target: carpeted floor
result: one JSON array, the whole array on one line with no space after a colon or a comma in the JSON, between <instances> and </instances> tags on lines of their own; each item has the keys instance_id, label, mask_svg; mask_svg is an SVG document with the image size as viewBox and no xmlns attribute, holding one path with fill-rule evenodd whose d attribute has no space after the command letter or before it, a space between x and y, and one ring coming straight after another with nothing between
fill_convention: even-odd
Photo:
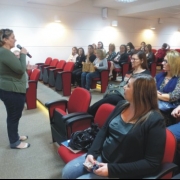
<instances>
[{"instance_id":1,"label":"carpeted floor","mask_svg":"<svg viewBox=\"0 0 180 180\"><path fill-rule=\"evenodd\" d=\"M24 110L23 115L20 122L19 131L21 135L28 135L30 140L26 141L32 145L29 149L23 150L10 150L9 146L6 128L6 113L5 108L2 102L0 100L0 110L1 108L0 119L1 123L0 130L0 179L42 179L52 179L61 178L61 171L64 165L64 164L60 158L57 154L57 148L56 144L51 144L51 138L50 127L48 117L45 113L38 108L34 110Z\"/></svg>"},{"instance_id":2,"label":"carpeted floor","mask_svg":"<svg viewBox=\"0 0 180 180\"><path fill-rule=\"evenodd\" d=\"M29 149L23 150L10 150L9 145L6 127L6 111L3 103L0 101L0 137L0 179L61 179L61 172L64 166L64 164L60 157L58 156L57 151L58 146L51 143L51 134L48 116L48 113L42 110L41 106L34 110L28 110L24 109L22 117L20 122L19 129L20 135L28 135L30 140L26 141L32 145ZM45 85L40 82L38 83L37 98L43 105L44 103L60 99L67 99L70 97L63 97L61 93L58 93L52 89ZM101 94L98 90L94 90L91 92L92 96L92 104L102 98L103 94Z\"/></svg>"}]
</instances>

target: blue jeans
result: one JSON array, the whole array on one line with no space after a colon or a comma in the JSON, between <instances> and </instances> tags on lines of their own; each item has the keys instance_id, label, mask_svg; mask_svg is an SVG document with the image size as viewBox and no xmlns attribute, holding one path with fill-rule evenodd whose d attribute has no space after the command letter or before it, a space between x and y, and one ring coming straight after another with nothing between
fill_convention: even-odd
<instances>
[{"instance_id":1,"label":"blue jeans","mask_svg":"<svg viewBox=\"0 0 180 180\"><path fill-rule=\"evenodd\" d=\"M22 115L23 107L24 109L25 98L25 94L21 93L10 92L6 91L0 89L0 98L3 102L6 108L7 114L7 127L8 135L10 143L10 145L12 148L16 147L21 143L19 139L20 139L18 132L18 129L19 121Z\"/></svg>"},{"instance_id":2,"label":"blue jeans","mask_svg":"<svg viewBox=\"0 0 180 180\"><path fill-rule=\"evenodd\" d=\"M96 71L92 73L83 72L81 75L81 86L84 88L88 90L90 90L91 85L93 77L94 78L99 78L100 76L100 72L98 71Z\"/></svg>"},{"instance_id":3,"label":"blue jeans","mask_svg":"<svg viewBox=\"0 0 180 180\"><path fill-rule=\"evenodd\" d=\"M167 128L173 133L179 143L180 141L180 121L179 123L172 125L168 127Z\"/></svg>"},{"instance_id":4,"label":"blue jeans","mask_svg":"<svg viewBox=\"0 0 180 180\"><path fill-rule=\"evenodd\" d=\"M63 170L62 175L62 179L109 179L108 177L104 177L98 176L96 174L88 172L84 167L83 164L85 162L85 158L86 154L84 155L83 155L71 161L67 164L66 165ZM99 162L103 162L102 161L101 157L98 157L97 161Z\"/></svg>"}]
</instances>

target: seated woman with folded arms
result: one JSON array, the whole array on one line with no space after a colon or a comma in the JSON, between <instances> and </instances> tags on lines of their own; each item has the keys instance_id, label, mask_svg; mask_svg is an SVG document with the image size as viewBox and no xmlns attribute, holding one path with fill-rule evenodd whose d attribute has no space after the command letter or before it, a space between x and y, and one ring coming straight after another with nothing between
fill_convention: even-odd
<instances>
[{"instance_id":1,"label":"seated woman with folded arms","mask_svg":"<svg viewBox=\"0 0 180 180\"><path fill-rule=\"evenodd\" d=\"M76 60L77 56L78 58L78 51L77 47L73 47L72 49L72 53L67 60L67 62L74 62L75 64Z\"/></svg>"},{"instance_id":2,"label":"seated woman with folded arms","mask_svg":"<svg viewBox=\"0 0 180 180\"><path fill-rule=\"evenodd\" d=\"M137 52L134 52L133 56L132 54L131 62L132 66L132 70L125 75L124 81L128 82L128 81L132 75L137 74L149 74L150 76L150 72L148 70L147 61L145 53L141 51ZM124 97L120 95L116 94L111 94L98 101L89 108L88 113L94 116L95 116L96 113L98 109L102 104L107 103L111 104L116 106L117 105L119 101L124 100Z\"/></svg>"},{"instance_id":3,"label":"seated woman with folded arms","mask_svg":"<svg viewBox=\"0 0 180 180\"><path fill-rule=\"evenodd\" d=\"M121 45L120 47L120 51L117 53L115 58L111 61L111 65L110 70L109 77L112 77L113 70L115 69L119 69L121 68L121 64L128 61L128 58L127 49L126 45Z\"/></svg>"},{"instance_id":4,"label":"seated woman with folded arms","mask_svg":"<svg viewBox=\"0 0 180 180\"><path fill-rule=\"evenodd\" d=\"M104 51L100 49L97 49L96 56L97 54L97 58L96 59L93 63L95 70L95 72L90 73L84 72L82 73L81 78L81 83L82 87L88 90L90 90L91 85L93 78L98 78L100 77L100 73L102 70L106 70L108 69L108 65L107 60L104 55Z\"/></svg>"},{"instance_id":5,"label":"seated woman with folded arms","mask_svg":"<svg viewBox=\"0 0 180 180\"><path fill-rule=\"evenodd\" d=\"M156 79L157 90L159 108L163 114L166 120L166 125L168 126L174 123L173 119L171 115L172 110L176 108L179 104L180 106L180 54L176 51L169 51L165 57L163 63L162 61L164 71L156 75L155 79Z\"/></svg>"},{"instance_id":6,"label":"seated woman with folded arms","mask_svg":"<svg viewBox=\"0 0 180 180\"><path fill-rule=\"evenodd\" d=\"M63 170L62 177L64 179L102 179L117 178L121 179L136 178L142 178L147 177L159 172L165 149L166 131L164 120L158 109L157 97L155 80L149 75L134 75L132 77L124 88L125 92L124 95L126 100L120 102L107 120L103 127L100 130L87 154L77 158L68 163ZM98 168L92 171L91 169L86 169L83 165L83 163L90 163L98 165Z\"/></svg>"}]
</instances>

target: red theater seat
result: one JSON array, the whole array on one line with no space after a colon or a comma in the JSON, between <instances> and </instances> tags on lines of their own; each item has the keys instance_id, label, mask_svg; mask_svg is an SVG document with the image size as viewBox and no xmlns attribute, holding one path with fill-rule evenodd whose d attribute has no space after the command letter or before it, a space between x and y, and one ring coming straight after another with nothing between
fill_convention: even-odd
<instances>
[{"instance_id":1,"label":"red theater seat","mask_svg":"<svg viewBox=\"0 0 180 180\"><path fill-rule=\"evenodd\" d=\"M29 87L26 94L26 100L27 108L28 110L33 109L34 109L38 106L36 105L37 95L37 85L40 74L40 70L38 69L34 69L32 72L32 73L30 77L29 83Z\"/></svg>"},{"instance_id":2,"label":"red theater seat","mask_svg":"<svg viewBox=\"0 0 180 180\"><path fill-rule=\"evenodd\" d=\"M56 69L56 67L59 61L58 59L53 59L53 61L52 61L50 66L46 67L44 67L43 78L43 83L46 84L48 83L49 77L49 73L50 69Z\"/></svg>"},{"instance_id":3,"label":"red theater seat","mask_svg":"<svg viewBox=\"0 0 180 180\"><path fill-rule=\"evenodd\" d=\"M55 88L58 92L59 91L63 90L63 95L66 96L70 96L71 92L71 84L72 72L74 69L74 63L72 62L67 62L65 66L63 71L62 72L58 72L56 77Z\"/></svg>"},{"instance_id":4,"label":"red theater seat","mask_svg":"<svg viewBox=\"0 0 180 180\"><path fill-rule=\"evenodd\" d=\"M156 76L156 62L152 62L150 65L150 68L151 76L154 77Z\"/></svg>"},{"instance_id":5,"label":"red theater seat","mask_svg":"<svg viewBox=\"0 0 180 180\"><path fill-rule=\"evenodd\" d=\"M94 123L98 124L100 128L103 126L107 119L110 115L114 109L115 107L115 106L108 104L102 104L104 105L100 106L98 110L94 119ZM58 150L58 152L60 156L65 163L67 163L76 158L84 154L85 152L82 151L76 154L72 152L64 146L62 145L61 144ZM90 119L90 121L93 117L89 115L85 115L87 116L78 116L72 119L75 119L73 120L69 119L68 121L72 122L70 123L76 123L74 122L85 120L83 121Z\"/></svg>"},{"instance_id":6,"label":"red theater seat","mask_svg":"<svg viewBox=\"0 0 180 180\"><path fill-rule=\"evenodd\" d=\"M91 89L95 89L98 81L101 81L101 93L104 93L105 92L108 85L109 77L109 72L111 63L109 61L108 63L108 70L105 70L101 71L101 73L100 78L95 78L92 80Z\"/></svg>"},{"instance_id":7,"label":"red theater seat","mask_svg":"<svg viewBox=\"0 0 180 180\"><path fill-rule=\"evenodd\" d=\"M50 87L54 87L55 85L56 76L58 72L62 72L64 69L66 62L65 60L60 60L56 67L56 69L50 69L49 72L49 81L48 82Z\"/></svg>"},{"instance_id":8,"label":"red theater seat","mask_svg":"<svg viewBox=\"0 0 180 180\"><path fill-rule=\"evenodd\" d=\"M39 80L42 80L43 75L44 67L50 66L51 62L52 62L52 58L50 57L48 57L45 62L46 63L37 63L35 64L39 67L37 68L40 69L40 75Z\"/></svg>"},{"instance_id":9,"label":"red theater seat","mask_svg":"<svg viewBox=\"0 0 180 180\"><path fill-rule=\"evenodd\" d=\"M121 64L121 68L117 68L113 70L113 76L112 80L116 80L117 74L117 73L121 73L122 75L122 81L123 81L125 76L129 70L130 66L130 57L129 57L127 62Z\"/></svg>"},{"instance_id":10,"label":"red theater seat","mask_svg":"<svg viewBox=\"0 0 180 180\"><path fill-rule=\"evenodd\" d=\"M55 101L57 102L47 103L45 104L49 111L49 115L51 127L53 142L55 142L59 143L59 144L65 140L67 140L72 132L74 132L83 128L89 127L89 126L91 122L87 123L87 121L83 121L75 123L74 123L72 127L71 125L67 124L67 120L73 117L87 113L91 100L91 94L86 90L82 88L76 88L72 93L69 99L69 101L65 100Z\"/></svg>"}]
</instances>

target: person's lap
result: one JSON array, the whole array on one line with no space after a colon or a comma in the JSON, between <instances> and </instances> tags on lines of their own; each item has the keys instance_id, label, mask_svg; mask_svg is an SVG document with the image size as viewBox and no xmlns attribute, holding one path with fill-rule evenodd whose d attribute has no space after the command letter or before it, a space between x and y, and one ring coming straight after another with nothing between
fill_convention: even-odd
<instances>
[{"instance_id":1,"label":"person's lap","mask_svg":"<svg viewBox=\"0 0 180 180\"><path fill-rule=\"evenodd\" d=\"M179 143L180 141L180 121L179 123L172 125L168 127L167 128L173 133Z\"/></svg>"},{"instance_id":2,"label":"person's lap","mask_svg":"<svg viewBox=\"0 0 180 180\"><path fill-rule=\"evenodd\" d=\"M83 155L71 161L67 164L66 165L63 170L62 174L62 178L65 179L105 179L102 177L98 176L93 173L88 172L84 167L83 164L85 162L85 158L86 154ZM102 161L101 157L98 157L97 161L99 162L103 162Z\"/></svg>"}]
</instances>

